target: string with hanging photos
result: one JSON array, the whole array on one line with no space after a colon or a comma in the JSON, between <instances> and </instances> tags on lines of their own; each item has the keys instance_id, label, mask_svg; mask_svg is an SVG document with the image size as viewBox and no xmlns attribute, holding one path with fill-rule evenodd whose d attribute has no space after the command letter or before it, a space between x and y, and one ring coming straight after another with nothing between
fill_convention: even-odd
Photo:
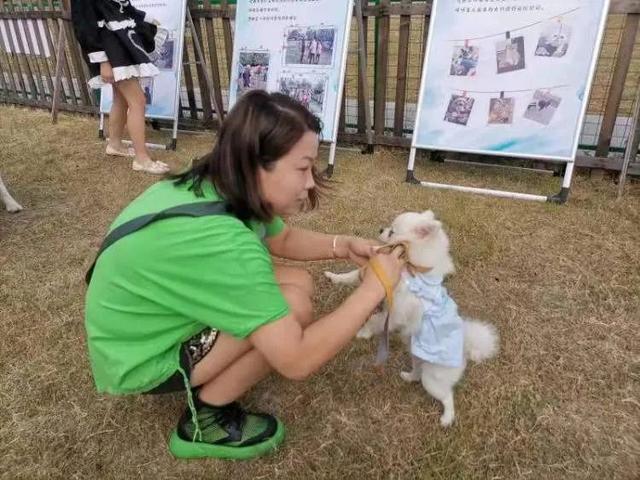
<instances>
[{"instance_id":1,"label":"string with hanging photos","mask_svg":"<svg viewBox=\"0 0 640 480\"><path fill-rule=\"evenodd\" d=\"M545 126L549 124L562 99L551 91L568 87L570 85L555 85L557 86L512 90L488 91L474 91L452 88L450 89L455 92L461 92L460 95L453 94L448 105L444 120L448 122L464 126L468 124L473 109L477 99L469 94L480 95L494 95L489 102L488 124L507 125L513 123L516 104L516 98L504 96L508 94L534 92L523 114L523 118L536 122Z\"/></svg>"},{"instance_id":2,"label":"string with hanging photos","mask_svg":"<svg viewBox=\"0 0 640 480\"><path fill-rule=\"evenodd\" d=\"M581 9L583 7L577 7L572 9L550 17L519 27L512 29L508 32L503 32L503 31L487 35L476 37L472 37L464 39L451 39L447 41L452 42L468 42L478 40L482 40L501 36L507 34L508 39L511 33L531 28L532 27L556 19L556 20L560 19Z\"/></svg>"}]
</instances>

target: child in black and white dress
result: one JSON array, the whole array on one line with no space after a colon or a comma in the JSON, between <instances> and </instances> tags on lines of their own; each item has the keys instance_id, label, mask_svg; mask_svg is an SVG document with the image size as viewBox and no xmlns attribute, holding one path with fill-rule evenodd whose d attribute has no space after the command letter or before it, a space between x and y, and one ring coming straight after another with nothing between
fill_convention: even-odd
<instances>
[{"instance_id":1,"label":"child in black and white dress","mask_svg":"<svg viewBox=\"0 0 640 480\"><path fill-rule=\"evenodd\" d=\"M90 88L100 88L106 84L113 84L113 103L109 118L109 137L106 153L110 155L133 157L133 169L154 174L166 174L170 168L165 163L152 160L145 144L145 114L146 98L138 79L157 75L160 71L153 63L150 55L156 50L156 45L162 41L157 22L142 11L135 8L129 0L71 0L72 20L77 39L81 46L91 74L89 82ZM125 125L126 124L133 143L133 149L128 148L121 142Z\"/></svg>"}]
</instances>

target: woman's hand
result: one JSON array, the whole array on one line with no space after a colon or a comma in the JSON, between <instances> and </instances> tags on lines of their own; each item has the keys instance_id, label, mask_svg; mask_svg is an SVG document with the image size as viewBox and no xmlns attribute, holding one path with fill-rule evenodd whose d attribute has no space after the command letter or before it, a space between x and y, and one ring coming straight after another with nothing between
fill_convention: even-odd
<instances>
[{"instance_id":1,"label":"woman's hand","mask_svg":"<svg viewBox=\"0 0 640 480\"><path fill-rule=\"evenodd\" d=\"M111 66L110 62L106 61L108 62L102 62L100 65L100 75L102 80L106 83L110 84L114 83L114 79L112 66Z\"/></svg>"},{"instance_id":2,"label":"woman's hand","mask_svg":"<svg viewBox=\"0 0 640 480\"><path fill-rule=\"evenodd\" d=\"M380 243L374 240L362 239L363 238L344 236L337 236L335 252L337 258L350 260L360 266L366 264L371 257L376 254L374 247L381 245Z\"/></svg>"},{"instance_id":3,"label":"woman's hand","mask_svg":"<svg viewBox=\"0 0 640 480\"><path fill-rule=\"evenodd\" d=\"M380 276L385 277L381 279L371 266L366 269L362 284L363 286L366 285L378 292L382 290L384 296L386 292L386 286L393 290L400 280L405 261L400 258L403 251L402 247L398 245L392 252L387 254L383 253L378 253L371 257L371 262L376 262Z\"/></svg>"}]
</instances>

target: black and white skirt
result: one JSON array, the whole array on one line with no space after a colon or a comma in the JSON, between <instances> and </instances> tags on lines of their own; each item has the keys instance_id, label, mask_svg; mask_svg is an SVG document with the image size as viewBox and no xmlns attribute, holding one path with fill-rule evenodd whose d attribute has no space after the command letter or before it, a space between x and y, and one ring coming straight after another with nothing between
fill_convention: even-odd
<instances>
[{"instance_id":1,"label":"black and white skirt","mask_svg":"<svg viewBox=\"0 0 640 480\"><path fill-rule=\"evenodd\" d=\"M159 70L153 63L154 53L166 38L165 31L150 24L137 25L133 20L125 20L121 21L99 21L99 27L108 29L109 35L104 35L104 52L97 52L88 55L90 60L88 64L91 76L88 83L91 88L98 89L106 84L100 76L100 62L108 61L111 65L115 82L135 77L151 77L158 74Z\"/></svg>"}]
</instances>

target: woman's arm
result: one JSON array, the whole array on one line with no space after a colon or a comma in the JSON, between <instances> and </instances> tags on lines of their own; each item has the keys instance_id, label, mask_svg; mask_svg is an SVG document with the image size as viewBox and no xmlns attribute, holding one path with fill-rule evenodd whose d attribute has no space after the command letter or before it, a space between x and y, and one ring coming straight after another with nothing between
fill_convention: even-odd
<instances>
[{"instance_id":1,"label":"woman's arm","mask_svg":"<svg viewBox=\"0 0 640 480\"><path fill-rule=\"evenodd\" d=\"M250 340L256 349L262 353L272 368L285 377L294 380L303 380L316 371L335 356L343 348L348 344L384 297L384 289L376 279L369 277L333 312L319 319L304 330L292 314L259 328L250 336Z\"/></svg>"},{"instance_id":2,"label":"woman's arm","mask_svg":"<svg viewBox=\"0 0 640 480\"><path fill-rule=\"evenodd\" d=\"M287 378L299 380L306 378L334 357L355 335L384 297L385 289L372 271L368 269L360 286L333 312L319 319L304 330L292 314L257 329L250 337L251 344L263 354L267 361L274 369ZM389 255L376 255L376 259L388 276L388 281L394 286L399 280L402 263L399 259L399 250Z\"/></svg>"},{"instance_id":3,"label":"woman's arm","mask_svg":"<svg viewBox=\"0 0 640 480\"><path fill-rule=\"evenodd\" d=\"M292 260L307 261L333 259L331 258L348 259L362 265L373 253L371 247L377 243L353 237L340 235L336 236L285 226L284 230L279 234L266 240L271 254L278 257Z\"/></svg>"}]
</instances>

